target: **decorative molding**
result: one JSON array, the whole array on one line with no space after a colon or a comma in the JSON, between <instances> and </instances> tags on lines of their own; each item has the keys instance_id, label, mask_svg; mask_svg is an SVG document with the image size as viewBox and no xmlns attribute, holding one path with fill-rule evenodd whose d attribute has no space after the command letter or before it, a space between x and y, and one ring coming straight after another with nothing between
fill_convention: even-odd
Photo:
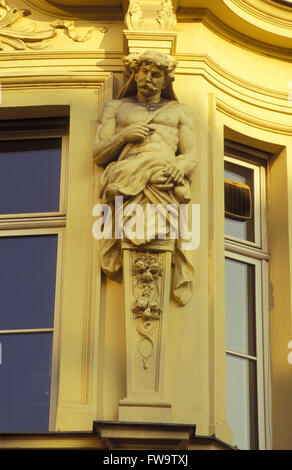
<instances>
[{"instance_id":1,"label":"decorative molding","mask_svg":"<svg viewBox=\"0 0 292 470\"><path fill-rule=\"evenodd\" d=\"M39 50L47 48L49 44L47 40L56 36L56 30L60 28L66 30L69 37L76 42L83 42L87 41L91 38L94 31L98 30L103 33L107 32L108 28L101 26L97 26L88 30L85 34L81 35L76 32L74 21L58 20L50 24L51 28L46 30L36 31L36 24L33 22L24 29L15 26L14 24L23 17L31 15L31 11L26 9L9 8L5 0L0 0L0 9L5 10L5 14L0 20L0 49L3 49L3 44L7 45L17 50L24 50L27 48Z\"/></svg>"},{"instance_id":2,"label":"decorative molding","mask_svg":"<svg viewBox=\"0 0 292 470\"><path fill-rule=\"evenodd\" d=\"M147 450L152 449L164 451L166 449L173 451L178 450L188 449L191 440L195 438L196 429L196 425L190 424L177 424L173 423L169 424L149 422L150 423L129 423L101 421L94 421L93 426L93 431L103 443L103 447L112 450L131 450L135 448Z\"/></svg>"},{"instance_id":3,"label":"decorative molding","mask_svg":"<svg viewBox=\"0 0 292 470\"><path fill-rule=\"evenodd\" d=\"M174 32L163 32L155 31L151 32L143 31L137 31L125 30L124 34L126 38L127 46L127 52L132 53L142 53L146 49L154 49L171 55L175 55L176 45L176 40L177 34Z\"/></svg>"},{"instance_id":4,"label":"decorative molding","mask_svg":"<svg viewBox=\"0 0 292 470\"><path fill-rule=\"evenodd\" d=\"M66 216L60 216L58 217L26 217L21 218L17 217L6 219L7 220L0 219L0 230L17 230L24 229L45 228L49 228L64 227L66 224Z\"/></svg>"},{"instance_id":5,"label":"decorative molding","mask_svg":"<svg viewBox=\"0 0 292 470\"><path fill-rule=\"evenodd\" d=\"M24 75L22 71L16 72L1 72L1 82L3 91L10 89L16 90L34 88L47 89L68 88L78 88L82 89L87 88L102 89L105 102L106 101L111 98L112 88L112 75L110 72L96 71L96 67L92 67L92 70L88 70L84 73L84 69L76 67L69 67L62 70L58 67L52 68L48 71L37 68L31 70Z\"/></svg>"},{"instance_id":6,"label":"decorative molding","mask_svg":"<svg viewBox=\"0 0 292 470\"><path fill-rule=\"evenodd\" d=\"M292 29L292 12L291 8L287 10L287 6L283 12L282 6L274 2L276 1L256 0L228 0L228 4L233 4L255 18L259 20L264 21L269 24L275 25L290 30Z\"/></svg>"},{"instance_id":7,"label":"decorative molding","mask_svg":"<svg viewBox=\"0 0 292 470\"><path fill-rule=\"evenodd\" d=\"M101 6L96 3L92 6L85 6L82 2L82 6L77 6L73 7L56 5L56 3L52 3L46 0L23 0L26 5L30 8L32 8L37 11L57 18L68 19L72 20L85 19L92 21L102 21L104 20L112 22L113 21L123 21L123 17L124 17L122 8L118 6L112 6L107 8L106 6Z\"/></svg>"},{"instance_id":8,"label":"decorative molding","mask_svg":"<svg viewBox=\"0 0 292 470\"><path fill-rule=\"evenodd\" d=\"M217 63L210 57L207 55L195 54L191 54L186 53L182 54L176 54L175 58L179 61L176 70L177 71L179 70L184 71L185 69L183 62L193 62L197 65L191 65L190 68L195 70L197 68L202 68L207 71L209 69L217 73L222 79L227 80L238 86L250 91L252 91L258 94L280 100L284 100L287 101L287 92L283 92L258 85L243 79L239 77L225 69ZM204 65L200 67L198 64L203 63ZM219 79L216 77L216 81Z\"/></svg>"},{"instance_id":9,"label":"decorative molding","mask_svg":"<svg viewBox=\"0 0 292 470\"><path fill-rule=\"evenodd\" d=\"M245 246L233 240L226 238L225 241L225 250L230 252L239 254L245 256L251 256L256 259L261 260L270 261L270 255L262 250L257 248Z\"/></svg>"},{"instance_id":10,"label":"decorative molding","mask_svg":"<svg viewBox=\"0 0 292 470\"><path fill-rule=\"evenodd\" d=\"M217 89L234 98L247 104L252 105L270 111L275 111L278 113L291 116L292 109L288 101L288 92L283 92L263 87L247 81L233 74L219 65L207 55L191 54L178 54L174 57L178 60L178 65L176 69L176 74L182 74L201 75L211 84Z\"/></svg>"},{"instance_id":11,"label":"decorative molding","mask_svg":"<svg viewBox=\"0 0 292 470\"><path fill-rule=\"evenodd\" d=\"M0 57L0 65L2 61L7 64L7 61L13 61L34 60L37 62L41 60L50 60L61 61L71 59L85 59L90 61L95 60L100 60L105 59L110 62L107 64L111 71L114 69L120 72L123 68L123 63L122 58L124 55L124 51L109 51L101 50L91 51L87 50L83 51L78 50L58 51L43 50L37 51L29 51L24 51L22 55L9 51L5 51L1 52ZM117 64L117 60L120 61L120 68L118 68ZM114 65L112 62L109 61L114 61ZM104 67L102 69L104 72Z\"/></svg>"},{"instance_id":12,"label":"decorative molding","mask_svg":"<svg viewBox=\"0 0 292 470\"><path fill-rule=\"evenodd\" d=\"M284 125L270 121L258 118L245 113L230 105L217 98L216 101L216 106L219 111L228 116L238 121L243 123L269 132L291 136L292 134L292 126Z\"/></svg>"},{"instance_id":13,"label":"decorative molding","mask_svg":"<svg viewBox=\"0 0 292 470\"><path fill-rule=\"evenodd\" d=\"M55 4L61 7L72 7L72 8L85 6L83 7L91 7L97 5L102 6L106 6L110 3L110 6L118 6L121 4L122 0L46 0L47 2L48 3Z\"/></svg>"},{"instance_id":14,"label":"decorative molding","mask_svg":"<svg viewBox=\"0 0 292 470\"><path fill-rule=\"evenodd\" d=\"M125 24L129 30L138 31L174 31L176 26L176 16L173 9L172 0L130 0L129 8L125 16Z\"/></svg>"},{"instance_id":15,"label":"decorative molding","mask_svg":"<svg viewBox=\"0 0 292 470\"><path fill-rule=\"evenodd\" d=\"M286 11L284 12L291 11L292 5L291 0L261 0L268 4L275 6L276 6L281 9ZM275 1L278 4L276 5L275 5Z\"/></svg>"},{"instance_id":16,"label":"decorative molding","mask_svg":"<svg viewBox=\"0 0 292 470\"><path fill-rule=\"evenodd\" d=\"M96 78L97 73L99 81L103 76L106 81L112 72L120 73L125 69L122 59L123 52L87 51L82 52L72 51L25 51L21 55L10 52L0 52L0 71L3 90L8 89L26 89L31 87L50 88L57 86L69 86L73 88L82 88L84 83L89 87L99 88ZM214 88L235 99L252 106L285 115L290 119L292 108L288 101L288 92L263 87L238 77L222 67L207 55L191 54L175 54L178 64L176 71L176 75L191 75L204 77ZM7 70L7 62L24 61L27 59L31 61L29 71L25 68L25 76L20 66L15 69ZM82 59L86 65L86 72L84 72L84 65L79 67L73 67L65 64L72 59ZM52 59L63 62L62 70L57 67L47 67L45 62ZM95 66L96 61L102 59L106 61L101 70ZM48 71L39 70L40 65ZM2 61L6 68L1 70ZM105 68L111 72L104 72ZM127 32L131 35L136 32ZM35 65L31 62L35 60Z\"/></svg>"},{"instance_id":17,"label":"decorative molding","mask_svg":"<svg viewBox=\"0 0 292 470\"><path fill-rule=\"evenodd\" d=\"M246 30L246 21L236 15L232 12L234 23L224 18L221 18L217 11L214 13L211 8L182 8L178 10L177 17L179 22L201 22L209 29L223 38L233 44L235 43L247 50L251 50L257 53L286 61L291 62L291 54L292 44L291 35L289 29L287 36L273 35L270 33L267 25L266 37L269 35L271 42L261 40L263 36L261 29L254 27L254 31L258 33L247 36L243 31ZM234 26L240 24L242 31L240 31L238 26Z\"/></svg>"}]
</instances>

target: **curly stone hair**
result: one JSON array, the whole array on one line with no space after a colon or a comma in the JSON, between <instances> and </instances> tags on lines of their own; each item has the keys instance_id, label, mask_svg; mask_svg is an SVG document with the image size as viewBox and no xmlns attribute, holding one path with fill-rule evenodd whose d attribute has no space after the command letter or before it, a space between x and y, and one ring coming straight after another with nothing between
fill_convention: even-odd
<instances>
[{"instance_id":1,"label":"curly stone hair","mask_svg":"<svg viewBox=\"0 0 292 470\"><path fill-rule=\"evenodd\" d=\"M176 98L171 88L171 84L175 78L175 70L177 63L175 59L171 56L167 54L157 51L151 50L147 50L141 54L132 53L122 58L125 66L124 73L124 77L123 77L125 85L120 95L121 96L133 94L135 90L135 85L132 80L135 73L137 73L140 67L144 63L148 64L153 63L160 69L164 70L165 74L169 81L169 96L174 99Z\"/></svg>"}]
</instances>

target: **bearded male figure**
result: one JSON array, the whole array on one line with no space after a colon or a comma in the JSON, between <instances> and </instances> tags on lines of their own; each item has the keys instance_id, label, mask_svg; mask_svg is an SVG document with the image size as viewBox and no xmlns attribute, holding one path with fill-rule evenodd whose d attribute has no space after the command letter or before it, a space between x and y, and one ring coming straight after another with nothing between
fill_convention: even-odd
<instances>
[{"instance_id":1,"label":"bearded male figure","mask_svg":"<svg viewBox=\"0 0 292 470\"><path fill-rule=\"evenodd\" d=\"M139 56L131 55L125 58L125 73L126 81L123 89L118 98L110 101L105 105L94 148L94 160L97 165L105 166L102 178L100 195L103 201L113 206L116 196L122 196L124 200L123 208L130 204L138 204L144 208L149 204L159 204L163 206L186 204L190 203L190 176L197 163L194 141L194 126L192 112L187 105L178 103L172 88L172 83L174 79L175 61L171 56L155 51L146 51ZM188 302L191 298L194 269L191 252L182 251L181 240L177 239L174 255L173 293L176 301L182 305ZM101 263L104 271L110 278L121 268L122 262L120 240L103 240ZM146 235L140 239L130 240L134 245L147 248L148 240ZM127 235L125 231L122 238L127 241Z\"/></svg>"}]
</instances>

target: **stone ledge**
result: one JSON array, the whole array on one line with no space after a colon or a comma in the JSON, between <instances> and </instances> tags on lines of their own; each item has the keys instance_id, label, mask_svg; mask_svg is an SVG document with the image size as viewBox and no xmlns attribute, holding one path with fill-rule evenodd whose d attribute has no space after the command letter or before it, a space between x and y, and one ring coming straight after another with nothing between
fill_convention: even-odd
<instances>
[{"instance_id":1,"label":"stone ledge","mask_svg":"<svg viewBox=\"0 0 292 470\"><path fill-rule=\"evenodd\" d=\"M175 447L175 445L179 446L182 442L182 434L178 435L178 433L186 433L186 439L184 442L188 451L199 450L236 450L235 448L223 442L214 436L199 436L195 435L195 426L189 425L138 423L108 422L103 421L95 421L93 427L93 431L66 431L35 433L0 433L0 450L93 450L100 451L109 449L122 450L138 450L142 449L149 450L164 450L168 449L177 450L179 449L186 450L182 447ZM116 447L108 447L109 443L108 438L101 438L102 430L109 433L114 426L118 428L121 435L121 428L131 427L135 438L127 438L125 432L122 438L113 437L112 442ZM172 437L172 439L165 439L167 431ZM149 440L149 433L152 429L153 436ZM154 437L154 429L158 435ZM144 448L141 443L144 438ZM122 441L125 447L120 446ZM143 429L146 435L143 437ZM149 444L148 448L145 444Z\"/></svg>"},{"instance_id":2,"label":"stone ledge","mask_svg":"<svg viewBox=\"0 0 292 470\"><path fill-rule=\"evenodd\" d=\"M104 449L123 450L180 450L188 449L189 445L190 439L195 436L196 425L184 424L149 423L94 421L93 426L93 432L96 432L103 443Z\"/></svg>"}]
</instances>

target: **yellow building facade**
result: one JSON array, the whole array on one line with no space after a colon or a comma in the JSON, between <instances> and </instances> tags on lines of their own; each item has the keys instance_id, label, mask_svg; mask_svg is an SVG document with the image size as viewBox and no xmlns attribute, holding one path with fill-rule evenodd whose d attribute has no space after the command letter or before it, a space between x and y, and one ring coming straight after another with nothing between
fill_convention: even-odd
<instances>
[{"instance_id":1,"label":"yellow building facade","mask_svg":"<svg viewBox=\"0 0 292 470\"><path fill-rule=\"evenodd\" d=\"M0 154L8 143L15 140L59 139L61 152L59 203L57 209L0 213L1 239L20 237L57 236L57 249L53 323L50 327L0 328L0 336L40 333L53 334L48 428L44 434L1 429L0 448L81 448L224 449L229 447L271 449L292 449L292 371L288 356L292 349L291 262L292 225L291 213L292 195L292 5L290 1L255 0L178 0L173 2L157 0L124 1L86 0L7 0L0 3L0 77L1 87L0 126ZM181 308L170 296L162 375L163 398L170 404L171 412L167 419L154 403L148 418L134 406L129 419L121 419L120 403L127 394L127 371L123 281L109 280L101 271L99 253L101 244L92 236L93 208L98 201L98 190L102 171L92 161L94 140L104 104L117 96L122 84L124 54L142 52L147 49L165 52L177 60L174 89L179 102L187 104L193 112L198 163L192 178L192 203L200 205L200 245L195 251L195 269L193 295L189 303ZM243 234L224 220L224 179L231 177L248 183L252 191L253 219Z\"/></svg>"}]
</instances>

